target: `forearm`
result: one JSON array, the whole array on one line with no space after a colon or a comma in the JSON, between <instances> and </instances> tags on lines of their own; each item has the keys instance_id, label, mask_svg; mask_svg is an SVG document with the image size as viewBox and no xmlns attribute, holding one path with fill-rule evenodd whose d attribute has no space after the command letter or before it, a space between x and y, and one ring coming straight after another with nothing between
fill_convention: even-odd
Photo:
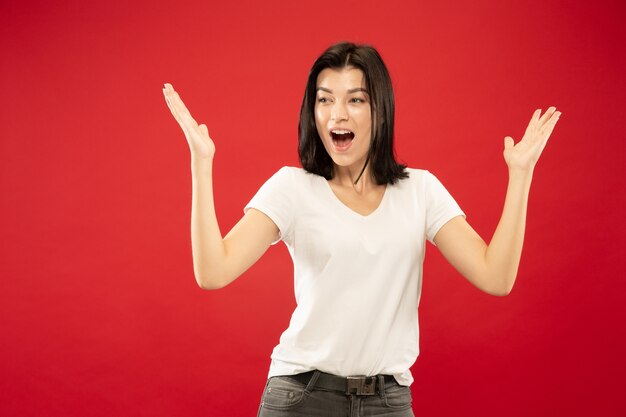
<instances>
[{"instance_id":1,"label":"forearm","mask_svg":"<svg viewBox=\"0 0 626 417\"><path fill-rule=\"evenodd\" d=\"M225 257L225 250L222 236L219 227L215 210L212 179L212 159L197 160L192 158L191 168L192 176L191 236L193 259L194 273L199 286L205 289L214 289L222 287L220 276L220 267Z\"/></svg>"},{"instance_id":2,"label":"forearm","mask_svg":"<svg viewBox=\"0 0 626 417\"><path fill-rule=\"evenodd\" d=\"M485 253L485 261L488 280L497 294L506 295L511 291L515 281L520 261L524 238L529 191L532 179L532 170L509 170L509 179L502 216Z\"/></svg>"},{"instance_id":3,"label":"forearm","mask_svg":"<svg viewBox=\"0 0 626 417\"><path fill-rule=\"evenodd\" d=\"M434 238L434 242L449 262L466 278L479 289L494 295L507 295L511 290L515 281L521 256L524 237L529 192L535 165L561 113L551 106L540 118L541 109L536 110L533 115L522 140L515 144L514 139L509 136L505 137L503 155L509 171L509 179L502 216L488 246L462 216L457 216L442 227Z\"/></svg>"}]
</instances>

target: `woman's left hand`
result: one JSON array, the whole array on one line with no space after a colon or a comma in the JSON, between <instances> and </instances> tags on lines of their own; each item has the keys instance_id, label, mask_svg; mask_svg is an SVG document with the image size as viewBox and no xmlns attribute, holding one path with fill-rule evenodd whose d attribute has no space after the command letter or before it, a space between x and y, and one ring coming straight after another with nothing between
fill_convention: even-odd
<instances>
[{"instance_id":1,"label":"woman's left hand","mask_svg":"<svg viewBox=\"0 0 626 417\"><path fill-rule=\"evenodd\" d=\"M561 114L555 107L550 107L540 118L541 109L536 110L533 115L522 139L515 145L513 138L507 136L504 140L504 158L510 170L532 171L544 148Z\"/></svg>"}]
</instances>

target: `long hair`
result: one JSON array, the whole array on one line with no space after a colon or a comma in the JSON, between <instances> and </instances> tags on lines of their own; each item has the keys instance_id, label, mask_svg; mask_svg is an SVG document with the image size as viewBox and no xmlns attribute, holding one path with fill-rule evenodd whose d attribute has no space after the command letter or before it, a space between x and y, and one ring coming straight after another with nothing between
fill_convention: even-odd
<instances>
[{"instance_id":1,"label":"long hair","mask_svg":"<svg viewBox=\"0 0 626 417\"><path fill-rule=\"evenodd\" d=\"M334 176L332 159L325 149L317 130L315 120L316 85L319 73L326 68L341 69L348 67L358 68L363 72L371 103L372 131L369 152L358 180L369 162L373 178L377 184L394 184L398 179L407 178L406 165L399 164L395 159L393 146L394 134L394 95L391 81L387 68L376 50L368 45L359 45L348 42L340 42L330 47L317 58L310 71L300 112L298 153L303 168L307 171L324 177L328 180Z\"/></svg>"}]
</instances>

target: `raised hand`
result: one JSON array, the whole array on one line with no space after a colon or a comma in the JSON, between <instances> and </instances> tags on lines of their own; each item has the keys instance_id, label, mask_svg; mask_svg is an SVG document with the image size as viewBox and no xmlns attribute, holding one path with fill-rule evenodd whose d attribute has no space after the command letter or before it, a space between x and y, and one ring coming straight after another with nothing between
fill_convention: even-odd
<instances>
[{"instance_id":1,"label":"raised hand","mask_svg":"<svg viewBox=\"0 0 626 417\"><path fill-rule=\"evenodd\" d=\"M541 109L537 109L534 113L522 139L518 143L514 145L514 140L508 135L504 140L504 158L510 170L515 170L532 171L544 148L561 114L555 107L549 107L541 117Z\"/></svg>"},{"instance_id":2,"label":"raised hand","mask_svg":"<svg viewBox=\"0 0 626 417\"><path fill-rule=\"evenodd\" d=\"M179 95L173 88L172 84L164 84L163 93L167 104L172 114L181 127L184 133L190 148L192 159L201 159L212 160L215 153L215 147L214 143L210 137L206 125L197 123L193 118L181 99Z\"/></svg>"}]
</instances>

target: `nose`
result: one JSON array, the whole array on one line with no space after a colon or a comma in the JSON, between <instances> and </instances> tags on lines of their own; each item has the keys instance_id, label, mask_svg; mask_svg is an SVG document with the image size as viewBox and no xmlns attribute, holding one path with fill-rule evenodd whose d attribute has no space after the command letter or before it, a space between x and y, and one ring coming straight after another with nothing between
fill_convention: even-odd
<instances>
[{"instance_id":1,"label":"nose","mask_svg":"<svg viewBox=\"0 0 626 417\"><path fill-rule=\"evenodd\" d=\"M342 102L338 100L338 101L333 104L331 111L331 120L335 122L342 120L348 120L348 113L346 107Z\"/></svg>"}]
</instances>

